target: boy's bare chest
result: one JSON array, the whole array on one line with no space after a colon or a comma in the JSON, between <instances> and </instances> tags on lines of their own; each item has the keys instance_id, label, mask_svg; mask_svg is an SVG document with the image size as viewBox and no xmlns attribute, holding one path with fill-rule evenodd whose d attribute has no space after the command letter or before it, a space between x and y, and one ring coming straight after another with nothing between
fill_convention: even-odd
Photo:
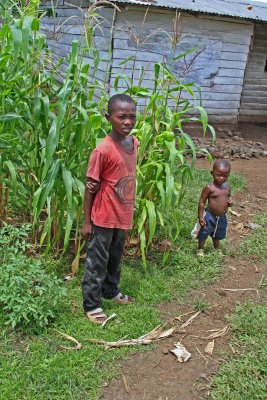
<instances>
[{"instance_id":1,"label":"boy's bare chest","mask_svg":"<svg viewBox=\"0 0 267 400\"><path fill-rule=\"evenodd\" d=\"M229 188L223 188L221 189L217 188L213 188L210 193L209 195L209 199L228 199L229 195Z\"/></svg>"}]
</instances>

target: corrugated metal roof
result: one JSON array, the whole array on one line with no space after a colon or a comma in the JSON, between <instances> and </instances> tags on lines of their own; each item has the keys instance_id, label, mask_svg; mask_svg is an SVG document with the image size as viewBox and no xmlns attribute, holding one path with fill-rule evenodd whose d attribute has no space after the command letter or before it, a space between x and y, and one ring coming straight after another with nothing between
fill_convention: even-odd
<instances>
[{"instance_id":1,"label":"corrugated metal roof","mask_svg":"<svg viewBox=\"0 0 267 400\"><path fill-rule=\"evenodd\" d=\"M263 21L267 21L267 3L256 1L232 0L110 0L116 3L121 3L126 4L159 7L204 13L206 13L224 16L228 16L252 20Z\"/></svg>"}]
</instances>

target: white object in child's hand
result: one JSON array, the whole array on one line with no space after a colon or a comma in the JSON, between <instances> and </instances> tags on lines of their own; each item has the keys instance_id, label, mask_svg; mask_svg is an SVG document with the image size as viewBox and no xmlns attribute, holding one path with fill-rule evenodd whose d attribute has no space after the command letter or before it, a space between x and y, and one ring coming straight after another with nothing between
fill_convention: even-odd
<instances>
[{"instance_id":1,"label":"white object in child's hand","mask_svg":"<svg viewBox=\"0 0 267 400\"><path fill-rule=\"evenodd\" d=\"M197 239L198 234L201 228L201 224L200 226L199 222L197 222L194 227L192 231L191 230L191 234L192 238Z\"/></svg>"}]
</instances>

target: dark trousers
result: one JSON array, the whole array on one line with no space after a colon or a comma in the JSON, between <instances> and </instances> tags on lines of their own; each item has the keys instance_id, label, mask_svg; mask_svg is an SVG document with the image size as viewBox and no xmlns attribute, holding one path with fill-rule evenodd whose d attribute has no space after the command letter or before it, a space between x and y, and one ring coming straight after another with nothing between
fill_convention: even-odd
<instances>
[{"instance_id":1,"label":"dark trousers","mask_svg":"<svg viewBox=\"0 0 267 400\"><path fill-rule=\"evenodd\" d=\"M121 270L121 261L124 249L125 237L125 230L123 229L98 227L94 225L91 239L88 246L85 274L82 283L83 305L85 312L101 307L101 297L107 298L111 298L115 296L119 293L118 285L120 280Z\"/></svg>"}]
</instances>

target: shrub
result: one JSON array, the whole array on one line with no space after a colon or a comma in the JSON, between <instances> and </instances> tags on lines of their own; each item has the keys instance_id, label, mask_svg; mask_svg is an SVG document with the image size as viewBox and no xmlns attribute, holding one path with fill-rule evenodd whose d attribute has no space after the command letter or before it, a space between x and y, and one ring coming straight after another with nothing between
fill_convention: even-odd
<instances>
[{"instance_id":1,"label":"shrub","mask_svg":"<svg viewBox=\"0 0 267 400\"><path fill-rule=\"evenodd\" d=\"M27 239L31 228L31 224L25 224L18 228L10 224L3 222L3 226L0 229L0 260L3 264L7 260L10 254L24 253L28 248L29 250L32 246Z\"/></svg>"},{"instance_id":2,"label":"shrub","mask_svg":"<svg viewBox=\"0 0 267 400\"><path fill-rule=\"evenodd\" d=\"M29 258L23 255L20 254L9 257L9 261L2 265L0 276L0 303L5 315L6 324L11 325L13 328L18 325L25 327L31 326L35 330L45 327L55 316L56 308L60 299L65 293L66 289L61 286L61 281L55 276L44 271L40 260Z\"/></svg>"}]
</instances>

